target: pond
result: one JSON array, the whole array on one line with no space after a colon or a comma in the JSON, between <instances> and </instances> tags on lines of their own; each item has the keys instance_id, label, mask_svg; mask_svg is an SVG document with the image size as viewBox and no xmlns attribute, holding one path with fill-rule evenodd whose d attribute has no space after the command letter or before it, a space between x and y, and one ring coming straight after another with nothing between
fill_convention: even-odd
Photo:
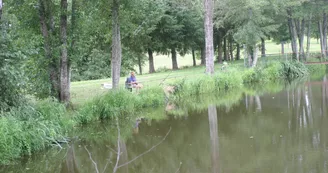
<instances>
[{"instance_id":1,"label":"pond","mask_svg":"<svg viewBox=\"0 0 328 173\"><path fill-rule=\"evenodd\" d=\"M85 173L98 172L137 173L211 173L234 173L238 172L249 173L275 173L279 172L290 173L321 173L328 172L328 82L326 77L319 81L307 81L293 87L288 87L276 93L265 92L259 95L254 94L250 95L244 94L232 104L217 106L210 104L204 109L187 110L185 113L177 115L163 115L163 111L154 112L152 117L161 116L163 118L153 119L139 119L132 123L116 122L93 125L79 129L71 143L61 149L56 147L21 160L15 165L0 167L0 172L13 173L30 172L55 173Z\"/></svg>"}]
</instances>

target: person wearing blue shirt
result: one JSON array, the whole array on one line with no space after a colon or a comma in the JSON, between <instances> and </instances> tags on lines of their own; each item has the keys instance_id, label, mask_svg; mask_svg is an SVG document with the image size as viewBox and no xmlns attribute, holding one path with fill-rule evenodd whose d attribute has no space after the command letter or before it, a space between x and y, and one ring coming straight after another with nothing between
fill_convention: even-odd
<instances>
[{"instance_id":1,"label":"person wearing blue shirt","mask_svg":"<svg viewBox=\"0 0 328 173\"><path fill-rule=\"evenodd\" d=\"M143 86L142 84L138 83L134 72L131 72L131 74L129 80L129 81L133 88L136 88L137 91L141 89Z\"/></svg>"}]
</instances>

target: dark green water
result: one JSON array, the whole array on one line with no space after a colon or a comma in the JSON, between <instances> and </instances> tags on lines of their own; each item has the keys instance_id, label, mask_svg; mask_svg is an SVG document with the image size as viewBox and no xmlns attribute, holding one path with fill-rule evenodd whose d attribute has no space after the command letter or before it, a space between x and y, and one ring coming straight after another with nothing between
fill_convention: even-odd
<instances>
[{"instance_id":1,"label":"dark green water","mask_svg":"<svg viewBox=\"0 0 328 173\"><path fill-rule=\"evenodd\" d=\"M275 94L265 93L260 96L252 96L244 94L236 103L218 107L209 105L204 110L188 111L183 115L175 116L163 115L160 110L151 117L162 117L155 120L142 120L136 129L136 123L129 123L119 122L120 128L120 139L118 143L116 124L99 124L78 130L77 137L73 142L61 150L57 147L21 160L16 165L0 167L0 172L8 172L19 173L23 172L62 173L78 173L107 172L114 172L115 164L119 173L211 173L327 173L328 171L328 83L327 77L320 81L315 81L303 83L295 87L283 90ZM120 151L118 163L117 158L118 145Z\"/></svg>"}]
</instances>

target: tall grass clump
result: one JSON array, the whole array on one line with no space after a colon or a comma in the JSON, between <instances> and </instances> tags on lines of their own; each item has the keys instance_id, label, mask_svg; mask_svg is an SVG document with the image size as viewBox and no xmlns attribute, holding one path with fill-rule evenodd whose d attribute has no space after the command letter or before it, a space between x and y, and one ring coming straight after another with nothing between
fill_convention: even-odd
<instances>
[{"instance_id":1,"label":"tall grass clump","mask_svg":"<svg viewBox=\"0 0 328 173\"><path fill-rule=\"evenodd\" d=\"M112 90L102 96L98 97L94 99L90 102L84 105L84 107L79 110L76 118L79 123L84 124L88 123L88 122L106 119L112 119L116 117L124 117L128 118L134 115L138 112L145 108L153 107L155 108L161 105L164 105L164 93L162 88L158 87L151 88L146 88L142 90L138 93L132 93L124 89Z\"/></svg>"},{"instance_id":2,"label":"tall grass clump","mask_svg":"<svg viewBox=\"0 0 328 173\"><path fill-rule=\"evenodd\" d=\"M308 68L310 75L311 79L322 79L323 76L327 73L326 71L327 69L325 64L317 64L313 65L306 65L307 69Z\"/></svg>"},{"instance_id":3,"label":"tall grass clump","mask_svg":"<svg viewBox=\"0 0 328 173\"><path fill-rule=\"evenodd\" d=\"M231 89L237 89L241 87L243 83L241 74L235 69L229 69L229 71L212 75L213 76L207 75L201 76L196 78L188 79L185 78L170 84L172 87L173 85L175 89L174 96L175 96L179 98L185 98L191 96L199 95L209 93L216 93L225 91Z\"/></svg>"},{"instance_id":4,"label":"tall grass clump","mask_svg":"<svg viewBox=\"0 0 328 173\"><path fill-rule=\"evenodd\" d=\"M309 75L309 70L304 63L295 61L285 61L287 62L282 62L283 70L282 72L283 76L287 79L294 79L305 76Z\"/></svg>"},{"instance_id":5,"label":"tall grass clump","mask_svg":"<svg viewBox=\"0 0 328 173\"><path fill-rule=\"evenodd\" d=\"M279 62L273 62L264 66L260 66L253 68L248 69L243 73L242 77L245 84L267 83L278 80L282 78L283 78L283 65Z\"/></svg>"},{"instance_id":6,"label":"tall grass clump","mask_svg":"<svg viewBox=\"0 0 328 173\"><path fill-rule=\"evenodd\" d=\"M9 112L2 113L0 116L0 164L7 164L14 159L18 158L23 155L29 155L34 152L41 150L64 139L68 131L73 127L74 123L66 114L66 108L61 104L52 100L44 100L46 101L41 101L34 104L26 105L20 107L14 108Z\"/></svg>"}]
</instances>

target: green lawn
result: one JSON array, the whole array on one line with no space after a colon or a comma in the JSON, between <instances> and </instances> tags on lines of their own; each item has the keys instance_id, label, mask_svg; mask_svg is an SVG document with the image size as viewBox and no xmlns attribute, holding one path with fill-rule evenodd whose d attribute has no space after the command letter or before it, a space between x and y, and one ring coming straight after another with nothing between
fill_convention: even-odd
<instances>
[{"instance_id":1,"label":"green lawn","mask_svg":"<svg viewBox=\"0 0 328 173\"><path fill-rule=\"evenodd\" d=\"M98 95L100 95L109 90L105 89L102 89L101 84L104 83L111 83L111 79L101 79L99 80L95 80L76 82L72 82L71 87L71 93L72 101L74 105L82 105L82 104ZM175 71L170 71L152 74L137 75L137 79L146 87L148 86L159 85L165 79L164 83L170 81L180 78L184 77L188 77L192 78L198 75L203 75L205 70L205 66L199 66L182 69ZM155 55L154 59L155 69L164 68L171 69L171 58L167 55ZM278 55L281 51L281 46L279 43L278 45L270 41L266 41L266 48L267 54L278 54L274 57L279 57ZM183 57L178 55L178 63L179 67L192 66L192 56L189 54ZM311 52L320 52L320 47L316 40L312 38L311 43ZM291 48L289 44L285 44L285 52L291 52ZM124 83L127 76L123 76L125 77L121 77L120 81L122 88L124 85ZM238 62L235 62L232 64L242 66L243 64L243 59ZM148 63L146 63L143 68L143 72L148 72ZM216 70L220 69L220 65L216 65ZM200 60L197 60L197 64L200 65ZM241 53L242 58L244 53Z\"/></svg>"}]
</instances>

